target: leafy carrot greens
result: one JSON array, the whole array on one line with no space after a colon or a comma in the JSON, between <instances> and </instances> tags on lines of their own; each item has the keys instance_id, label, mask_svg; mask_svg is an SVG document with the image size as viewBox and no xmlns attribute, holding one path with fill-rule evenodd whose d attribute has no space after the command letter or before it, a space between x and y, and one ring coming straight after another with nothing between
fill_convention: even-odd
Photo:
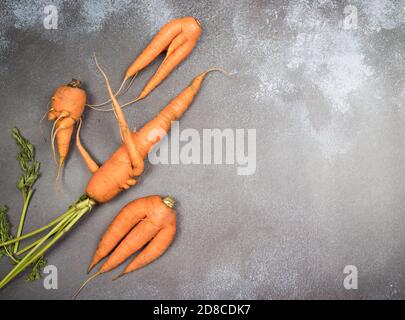
<instances>
[{"instance_id":1,"label":"leafy carrot greens","mask_svg":"<svg viewBox=\"0 0 405 320\"><path fill-rule=\"evenodd\" d=\"M0 240L2 243L13 239L13 237L10 231L10 225L8 220L7 215L8 208L4 205L0 205ZM13 263L17 263L18 261L13 255L11 245L5 245L7 246L0 247L0 259L4 256L8 256L11 260Z\"/></svg>"},{"instance_id":2,"label":"leafy carrot greens","mask_svg":"<svg viewBox=\"0 0 405 320\"><path fill-rule=\"evenodd\" d=\"M33 186L37 180L39 176L40 163L35 160L35 148L27 139L23 137L18 129L15 126L12 131L12 135L16 143L20 150L17 156L22 174L17 185L17 187L21 192L24 202L17 233L16 238L21 236L25 220L27 209L33 193ZM17 253L19 245L19 240L14 245L13 253Z\"/></svg>"},{"instance_id":3,"label":"leafy carrot greens","mask_svg":"<svg viewBox=\"0 0 405 320\"><path fill-rule=\"evenodd\" d=\"M5 206L0 204L0 243L12 242L15 239L21 237L28 207L34 191L33 187L40 175L40 163L35 160L35 148L27 139L23 137L18 129L15 126L12 131L12 135L16 143L20 150L17 157L22 174L18 182L17 187L20 191L23 199L23 205L19 225L17 231L17 235L14 237L11 232L9 221L7 216L8 208ZM18 251L19 245L19 239L8 245L0 246L0 258L7 255L13 264L18 264L21 260L20 256L27 250L22 250ZM46 265L45 257L41 256L31 263L32 268L31 272L27 277L26 281L33 281L41 278L41 271Z\"/></svg>"}]
</instances>

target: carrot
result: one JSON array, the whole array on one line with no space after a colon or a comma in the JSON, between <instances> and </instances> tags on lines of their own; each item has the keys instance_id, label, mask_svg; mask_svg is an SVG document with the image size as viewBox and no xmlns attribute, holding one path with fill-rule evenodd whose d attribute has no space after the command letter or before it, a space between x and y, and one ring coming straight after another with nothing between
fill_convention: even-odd
<instances>
[{"instance_id":1,"label":"carrot","mask_svg":"<svg viewBox=\"0 0 405 320\"><path fill-rule=\"evenodd\" d=\"M51 133L51 142L55 161L58 166L56 181L58 186L58 180L60 172L69 151L70 143L76 122L80 119L84 110L86 102L86 92L80 87L81 83L79 80L73 79L69 84L58 87L52 96L50 105L47 114L48 120L54 121ZM57 148L59 155L59 160L56 159L55 144L55 138L57 143Z\"/></svg>"},{"instance_id":2,"label":"carrot","mask_svg":"<svg viewBox=\"0 0 405 320\"><path fill-rule=\"evenodd\" d=\"M173 241L176 231L176 214L174 209L175 201L172 197L168 196L162 199L160 196L154 195L135 200L127 204L114 219L107 229L99 243L88 270L88 272L102 259L112 252L110 256L97 273L84 282L74 296L75 298L86 284L94 278L115 268L137 251L145 245L149 243L129 264L123 272L118 277L140 268L154 261L164 253Z\"/></svg>"},{"instance_id":3,"label":"carrot","mask_svg":"<svg viewBox=\"0 0 405 320\"><path fill-rule=\"evenodd\" d=\"M163 27L141 54L132 64L127 71L124 80L129 79L148 65L162 52L167 49L166 57L155 74L143 89L138 99L143 99L170 74L172 70L188 56L195 46L202 32L201 25L198 20L192 17L185 17L180 19L174 19Z\"/></svg>"},{"instance_id":4,"label":"carrot","mask_svg":"<svg viewBox=\"0 0 405 320\"><path fill-rule=\"evenodd\" d=\"M183 17L171 21L162 27L149 44L130 66L127 71L118 91L114 96L119 94L125 82L131 78L135 77L138 73L146 67L164 51L166 51L166 55L164 60L161 64L156 72L143 89L137 98L126 103L122 107L129 105L144 98L166 78L191 52L194 48L201 34L202 30L200 22L196 19L192 17ZM103 109L95 108L106 104L112 100L111 98L103 103L95 105L87 105L94 109L104 111L109 111L113 109Z\"/></svg>"},{"instance_id":5,"label":"carrot","mask_svg":"<svg viewBox=\"0 0 405 320\"><path fill-rule=\"evenodd\" d=\"M219 69L212 69L202 73L193 80L190 86L185 89L176 97L153 119L144 126L140 131L131 133L132 138L127 140L96 172L94 172L86 187L86 195L100 203L108 202L123 190L129 188L136 183L136 176L138 176L143 172L143 165L140 165L139 158L136 162L131 161L128 144L135 146L137 153L143 161L155 144L159 142L160 138L170 130L172 122L180 118L184 112L188 109L201 86L203 80L207 73L213 71L223 71ZM117 110L120 110L118 103L116 103ZM158 135L154 134L157 132L161 133Z\"/></svg>"}]
</instances>

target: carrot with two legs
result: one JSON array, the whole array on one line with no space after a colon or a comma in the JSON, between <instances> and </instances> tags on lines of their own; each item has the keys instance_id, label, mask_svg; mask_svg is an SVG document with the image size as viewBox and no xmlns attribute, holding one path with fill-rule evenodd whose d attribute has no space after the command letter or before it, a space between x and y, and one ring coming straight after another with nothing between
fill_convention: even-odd
<instances>
[{"instance_id":1,"label":"carrot with two legs","mask_svg":"<svg viewBox=\"0 0 405 320\"><path fill-rule=\"evenodd\" d=\"M163 81L167 78L172 71L185 59L187 58L197 44L202 32L201 24L198 20L192 17L183 17L171 21L162 27L149 44L130 66L127 70L123 80L115 96L119 95L124 85L129 79L133 80L136 75L158 57L162 52L166 51L165 57L155 73L143 89L137 98L122 105L124 107L144 98ZM91 108L102 111L112 111L112 109L106 109L98 108L112 101L111 97L106 102L95 105L87 105Z\"/></svg>"}]
</instances>

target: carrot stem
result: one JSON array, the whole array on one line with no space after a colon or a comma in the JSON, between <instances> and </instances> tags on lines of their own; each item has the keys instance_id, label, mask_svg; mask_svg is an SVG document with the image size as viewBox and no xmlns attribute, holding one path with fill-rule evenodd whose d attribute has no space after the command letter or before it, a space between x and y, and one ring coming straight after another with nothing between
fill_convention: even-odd
<instances>
[{"instance_id":1,"label":"carrot stem","mask_svg":"<svg viewBox=\"0 0 405 320\"><path fill-rule=\"evenodd\" d=\"M42 238L40 240L34 248L15 266L3 279L0 283L0 288L1 288L21 272L27 267L35 260L30 258L32 258L32 257L40 246L50 237L64 224L65 220L62 220L59 224L52 229L49 233ZM68 217L64 219L68 219L70 217Z\"/></svg>"},{"instance_id":2,"label":"carrot stem","mask_svg":"<svg viewBox=\"0 0 405 320\"><path fill-rule=\"evenodd\" d=\"M32 243L23 249L22 249L16 253L17 256L22 255L22 254L36 246L42 239L43 238L41 238ZM72 214L68 217L70 218L65 219L65 224L72 220L70 219L75 215L73 214ZM62 229L64 225L62 225L61 228Z\"/></svg>"},{"instance_id":3,"label":"carrot stem","mask_svg":"<svg viewBox=\"0 0 405 320\"><path fill-rule=\"evenodd\" d=\"M22 254L36 246L41 240L42 239L39 239L37 240L26 247L16 252L15 254L18 256L22 255Z\"/></svg>"},{"instance_id":4,"label":"carrot stem","mask_svg":"<svg viewBox=\"0 0 405 320\"><path fill-rule=\"evenodd\" d=\"M26 247L22 249L17 252L16 253L17 256L21 255L34 247L43 239L41 238L32 243ZM65 224L69 222L74 215L72 212L68 218L64 219L65 223ZM62 224L61 228L63 228L64 225ZM53 232L56 233L57 233L57 231Z\"/></svg>"},{"instance_id":5,"label":"carrot stem","mask_svg":"<svg viewBox=\"0 0 405 320\"><path fill-rule=\"evenodd\" d=\"M16 236L17 238L21 236L25 220L26 214L28 207L30 201L33 194L33 190L31 188L26 196L24 196L24 204L23 206L19 224L18 229ZM19 240L17 240L14 245L13 253L16 253L18 250L19 244Z\"/></svg>"},{"instance_id":6,"label":"carrot stem","mask_svg":"<svg viewBox=\"0 0 405 320\"><path fill-rule=\"evenodd\" d=\"M18 241L23 240L38 234L48 229L63 219L68 215L72 213L72 210L74 210L74 208L70 208L70 209L56 219L51 222L48 224L29 233L5 242L1 243L0 242L0 247L9 245Z\"/></svg>"},{"instance_id":7,"label":"carrot stem","mask_svg":"<svg viewBox=\"0 0 405 320\"><path fill-rule=\"evenodd\" d=\"M43 237L35 242L37 243L14 267L0 282L0 289L2 288L44 254L88 212L95 205L95 201L87 197L71 207L66 213L71 212L65 216L56 226Z\"/></svg>"}]
</instances>

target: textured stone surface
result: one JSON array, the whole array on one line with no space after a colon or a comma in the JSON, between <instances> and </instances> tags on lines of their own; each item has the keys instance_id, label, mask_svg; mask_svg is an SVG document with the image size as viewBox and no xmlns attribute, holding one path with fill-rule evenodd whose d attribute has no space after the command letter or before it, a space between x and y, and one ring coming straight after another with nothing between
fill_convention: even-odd
<instances>
[{"instance_id":1,"label":"textured stone surface","mask_svg":"<svg viewBox=\"0 0 405 320\"><path fill-rule=\"evenodd\" d=\"M11 299L19 298L58 299L68 298L86 277L85 269L103 231L122 206L135 198L151 194L172 194L178 201L178 235L173 245L163 257L148 267L114 282L110 279L124 267L97 279L81 293L82 299L226 298L404 298L405 240L405 166L404 43L405 1L350 1L358 10L358 29L346 31L342 26L345 4L341 1L211 1L84 1L1 1L0 8L0 151L0 202L9 205L12 223L17 225L21 199L15 187L18 171L15 155L17 151L9 133L14 124L36 145L43 172L28 214L25 231L42 225L58 215L82 193L89 175L74 148L68 160L59 195L54 190L55 167L49 142L41 136L38 124L54 88L74 77L83 80L90 94L90 101L101 101L106 95L106 90L92 60L95 51L116 87L129 64L162 25L173 17L193 15L201 21L204 31L200 42L189 58L145 100L125 110L130 126L140 127L154 115L200 71L219 65L235 74L231 81L218 74L209 76L193 105L181 122L181 129L240 128L257 130L257 170L253 176L237 176L236 165L149 165L140 184L109 203L97 208L47 255L50 264L57 266L59 273L59 290L45 290L41 281L29 284L19 278L0 292L0 298ZM86 110L82 139L99 162L103 162L121 141L113 115ZM343 267L354 264L359 269L359 290L348 291L343 288ZM51 2L60 10L58 30L44 30L44 7ZM159 65L160 58L137 78L126 99L137 94ZM0 265L2 276L10 268L4 258ZM51 124L45 123L47 133Z\"/></svg>"}]
</instances>

